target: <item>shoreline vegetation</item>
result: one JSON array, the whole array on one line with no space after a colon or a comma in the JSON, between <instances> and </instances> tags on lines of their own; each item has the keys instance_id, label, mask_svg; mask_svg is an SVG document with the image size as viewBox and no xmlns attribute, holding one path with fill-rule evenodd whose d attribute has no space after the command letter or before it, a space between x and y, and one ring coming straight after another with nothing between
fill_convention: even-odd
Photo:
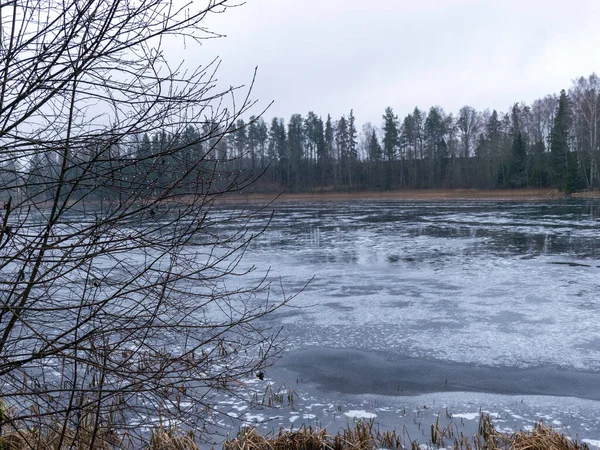
<instances>
[{"instance_id":1,"label":"shoreline vegetation","mask_svg":"<svg viewBox=\"0 0 600 450\"><path fill-rule=\"evenodd\" d=\"M406 201L410 202L429 201L505 201L509 202L557 200L577 198L582 199L600 199L600 191L584 191L567 194L557 189L539 189L533 188L511 189L474 189L406 189L386 191L351 191L317 190L309 192L249 192L245 190L215 194L206 194L207 199L204 203L209 209L213 205L242 205L246 204L271 205L287 203L322 202ZM144 203L155 205L177 203L188 205L196 201L196 197L191 198L184 195L163 200L149 199ZM100 207L101 200L87 200L85 204ZM48 208L52 207L52 202L37 202L38 207ZM67 205L71 207L80 202L68 200Z\"/></svg>"},{"instance_id":2,"label":"shoreline vegetation","mask_svg":"<svg viewBox=\"0 0 600 450\"><path fill-rule=\"evenodd\" d=\"M556 189L546 189L524 188L522 189L492 189L488 190L472 189L429 189L425 190L413 189L386 191L360 191L350 192L328 191L317 191L301 193L252 193L240 192L220 197L217 203L263 203L267 202L275 204L280 203L354 201L453 201L478 200L483 201L487 200L498 201L534 201L557 200L571 198L579 198L600 199L600 191L586 191L568 194Z\"/></svg>"},{"instance_id":3,"label":"shoreline vegetation","mask_svg":"<svg viewBox=\"0 0 600 450\"><path fill-rule=\"evenodd\" d=\"M523 430L513 433L497 430L488 414L481 414L477 433L471 436L464 435L451 423L442 427L439 420L431 425L427 443L412 439L406 430L400 433L393 431L379 431L373 421L361 420L330 436L325 429L301 427L297 430L281 429L278 434L267 436L263 435L254 428L243 429L236 438L228 441L223 446L223 450L320 450L324 449L339 450L408 449L414 450L429 449L479 450L590 450L587 444L547 426L541 421L535 424L530 431Z\"/></svg>"},{"instance_id":4,"label":"shoreline vegetation","mask_svg":"<svg viewBox=\"0 0 600 450\"><path fill-rule=\"evenodd\" d=\"M302 426L297 429L280 428L279 432L266 434L252 427L242 428L236 436L227 439L224 443L205 448L230 450L345 450L408 449L414 450L435 449L474 450L590 450L589 444L567 434L569 430L552 428L539 421L531 429L512 432L497 429L489 415L482 412L476 433L470 434L461 432L454 422L441 423L439 417L424 434L426 438L421 440L412 438L406 429L400 431L381 431L374 421L361 419L332 434L325 429ZM0 434L0 447L4 450L48 449L62 448L58 443L59 435L51 429L18 429ZM186 432L176 427L161 426L151 430L150 440L145 450L199 450L206 446L197 444L193 432ZM111 450L133 448L126 438L115 433L108 427L101 427L100 432L95 433L85 425L76 435L71 436L77 448L90 448L94 450ZM592 446L596 441L588 441ZM68 430L74 434L77 430Z\"/></svg>"}]
</instances>

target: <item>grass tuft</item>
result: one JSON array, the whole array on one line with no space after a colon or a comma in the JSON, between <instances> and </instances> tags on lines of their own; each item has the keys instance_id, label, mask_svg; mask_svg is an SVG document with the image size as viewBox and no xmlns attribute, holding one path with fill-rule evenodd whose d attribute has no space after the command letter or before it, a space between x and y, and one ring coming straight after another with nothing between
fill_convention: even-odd
<instances>
[{"instance_id":1,"label":"grass tuft","mask_svg":"<svg viewBox=\"0 0 600 450\"><path fill-rule=\"evenodd\" d=\"M184 433L176 428L170 428L160 427L152 431L150 442L146 450L198 450L199 448L195 441L194 436L189 433Z\"/></svg>"}]
</instances>

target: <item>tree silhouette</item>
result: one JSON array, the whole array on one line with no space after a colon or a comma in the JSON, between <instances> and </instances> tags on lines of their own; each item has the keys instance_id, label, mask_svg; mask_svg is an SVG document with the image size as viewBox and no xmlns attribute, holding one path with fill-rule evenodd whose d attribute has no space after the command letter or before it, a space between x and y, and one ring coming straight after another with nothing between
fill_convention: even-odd
<instances>
[{"instance_id":1,"label":"tree silhouette","mask_svg":"<svg viewBox=\"0 0 600 450\"><path fill-rule=\"evenodd\" d=\"M0 378L2 383L1 432L19 430L30 448L38 448L43 435L54 440L53 448L70 448L83 442L90 448L100 447L128 434L129 439L147 439L148 434L135 434L160 416L163 424L172 419L182 426L201 427L217 392L234 390L245 377L254 377L276 351L276 333L258 328L255 321L286 303L268 298L269 285L262 283L229 289L227 279L249 272L238 265L245 249L268 223L270 217L259 209L224 212L215 206L219 198L249 186L254 180L243 171L230 171L224 143L240 118L254 104L243 91L242 101L230 102L238 88L216 89L216 61L190 71L167 60L165 45L192 46L215 36L204 29L205 17L228 9L227 1L207 1L204 6L159 0L120 1L20 0L0 4L0 179L5 180L0 226Z\"/></svg>"}]
</instances>

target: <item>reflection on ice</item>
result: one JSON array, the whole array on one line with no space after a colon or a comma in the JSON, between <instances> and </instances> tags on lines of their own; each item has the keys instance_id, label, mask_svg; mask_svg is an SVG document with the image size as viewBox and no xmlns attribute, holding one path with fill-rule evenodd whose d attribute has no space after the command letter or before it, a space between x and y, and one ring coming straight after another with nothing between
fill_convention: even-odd
<instances>
[{"instance_id":1,"label":"reflection on ice","mask_svg":"<svg viewBox=\"0 0 600 450\"><path fill-rule=\"evenodd\" d=\"M270 228L246 254L245 264L261 267L270 266L289 293L314 275L314 280L296 302L298 306L311 306L290 317L286 328L291 348L302 348L313 340L323 346L388 350L399 353L474 364L529 366L548 364L571 368L600 370L600 353L581 347L589 340L600 339L600 333L590 312L596 308L595 294L600 286L595 230L590 227L597 222L588 203L542 203L516 204L494 203L404 203L383 202L371 204L304 204L279 208Z\"/></svg>"}]
</instances>

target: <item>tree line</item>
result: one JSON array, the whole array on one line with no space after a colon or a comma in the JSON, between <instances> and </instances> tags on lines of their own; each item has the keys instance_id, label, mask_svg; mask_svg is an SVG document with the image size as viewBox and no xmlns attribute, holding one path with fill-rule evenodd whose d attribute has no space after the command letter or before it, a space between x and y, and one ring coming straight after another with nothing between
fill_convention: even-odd
<instances>
[{"instance_id":1,"label":"tree line","mask_svg":"<svg viewBox=\"0 0 600 450\"><path fill-rule=\"evenodd\" d=\"M461 188L556 188L566 192L600 188L600 77L594 74L576 79L570 89L534 101L531 105L516 102L506 114L495 110L478 111L470 106L463 106L457 114L447 113L439 106L433 106L427 111L416 108L401 120L391 107L385 108L380 126L370 123L358 127L353 110L335 120L329 114L324 118L311 111L305 116L295 113L287 121L276 116L268 122L262 117L239 118L224 130L222 124L208 122L136 133L127 142L116 145L111 141L87 143L72 153L69 175L65 181L74 180L79 184L72 195L84 197L92 191L97 200L112 199L140 189L140 183L144 183L144 195L149 196L173 182L183 168L198 165L173 189L173 194L186 194L186 187L209 180L202 190L221 189L231 182L231 173L249 179L261 176L249 189L266 192L332 190L450 189ZM27 194L51 198L57 182L59 158L40 151L23 164L14 159L5 159L2 181L5 186L26 186ZM230 175L218 177L213 173L216 167ZM83 173L97 174L89 179L81 178ZM91 164L104 170L88 170ZM5 195L16 195L9 189L5 189ZM107 175L98 178L99 171Z\"/></svg>"},{"instance_id":2,"label":"tree line","mask_svg":"<svg viewBox=\"0 0 600 450\"><path fill-rule=\"evenodd\" d=\"M595 74L575 80L571 88L535 101L530 105L516 102L506 114L493 110L478 111L470 106L463 106L457 114L447 113L439 106L432 106L427 112L416 107L401 120L391 107L385 108L381 125L367 123L358 128L353 110L335 120L328 114L325 119L310 111L306 116L294 113L286 123L283 118L274 117L268 125L262 118L251 117L248 124L239 118L236 130L226 143L226 151L240 168L268 172L258 185L268 188L296 191L331 189L338 190L368 190L452 188L555 188L568 192L584 189L598 189L600 185L598 162L600 154L600 78Z\"/></svg>"}]
</instances>

